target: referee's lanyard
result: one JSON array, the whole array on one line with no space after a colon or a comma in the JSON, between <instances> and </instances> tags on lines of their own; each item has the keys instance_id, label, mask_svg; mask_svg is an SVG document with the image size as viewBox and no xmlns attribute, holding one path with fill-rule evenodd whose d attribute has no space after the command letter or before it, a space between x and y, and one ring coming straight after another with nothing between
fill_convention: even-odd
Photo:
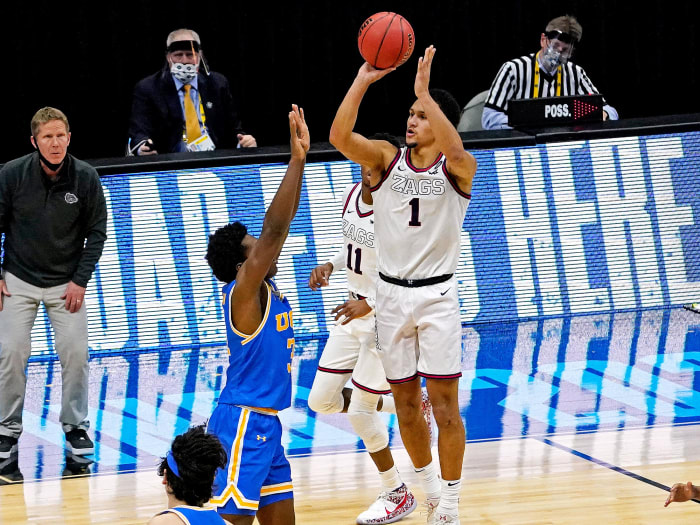
<instances>
[{"instance_id":1,"label":"referee's lanyard","mask_svg":"<svg viewBox=\"0 0 700 525\"><path fill-rule=\"evenodd\" d=\"M533 98L539 98L540 86L540 73L539 58L541 51L538 51L535 58L534 86ZM561 96L562 74L562 67L560 64L557 68L556 87L556 97Z\"/></svg>"}]
</instances>

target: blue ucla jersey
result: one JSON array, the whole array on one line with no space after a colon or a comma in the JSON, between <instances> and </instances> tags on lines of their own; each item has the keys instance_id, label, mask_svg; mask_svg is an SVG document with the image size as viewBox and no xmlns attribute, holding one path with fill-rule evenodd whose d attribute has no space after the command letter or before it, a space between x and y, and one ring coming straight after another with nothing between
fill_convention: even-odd
<instances>
[{"instance_id":1,"label":"blue ucla jersey","mask_svg":"<svg viewBox=\"0 0 700 525\"><path fill-rule=\"evenodd\" d=\"M277 410L282 410L291 406L291 365L294 349L294 337L291 308L287 299L279 293L274 283L266 281L267 295L266 307L260 325L253 334L243 334L234 327L231 320L231 299L235 281L223 286L223 301L224 317L226 321L229 356L229 366L227 370L227 381L219 399L219 403L224 403Z\"/></svg>"},{"instance_id":2,"label":"blue ucla jersey","mask_svg":"<svg viewBox=\"0 0 700 525\"><path fill-rule=\"evenodd\" d=\"M212 509L206 509L201 507L185 506L180 506L174 507L160 513L161 514L172 513L177 515L185 524L192 525L225 525L227 522L220 517L216 510Z\"/></svg>"}]
</instances>

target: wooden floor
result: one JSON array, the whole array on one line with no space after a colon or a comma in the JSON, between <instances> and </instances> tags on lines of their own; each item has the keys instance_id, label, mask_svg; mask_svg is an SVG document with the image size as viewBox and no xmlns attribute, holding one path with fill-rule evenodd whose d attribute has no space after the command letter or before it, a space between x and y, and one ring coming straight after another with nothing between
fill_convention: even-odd
<instances>
[{"instance_id":1,"label":"wooden floor","mask_svg":"<svg viewBox=\"0 0 700 525\"><path fill-rule=\"evenodd\" d=\"M468 444L460 509L461 524L468 524L686 524L700 522L700 506L692 501L663 508L666 492L656 484L668 486L677 481L700 480L700 443L697 425L600 432L548 438L535 437ZM140 471L135 473L95 475L86 478L51 480L0 487L0 524L65 523L76 524L99 523L127 524L144 523L166 505L162 486L154 471ZM297 524L353 524L356 516L375 498L379 488L378 478L367 455L358 452L291 459L295 485ZM416 482L403 450L397 450L394 455L408 485L414 487ZM401 523L409 524L425 523L425 517L420 507ZM423 495L415 488L419 502Z\"/></svg>"},{"instance_id":2,"label":"wooden floor","mask_svg":"<svg viewBox=\"0 0 700 525\"><path fill-rule=\"evenodd\" d=\"M663 507L668 488L675 482L700 481L700 316L681 309L673 309L526 322L515 325L488 324L465 328L464 374L459 383L460 411L468 427L460 508L461 524L684 524L700 522L700 505L690 502ZM166 506L166 497L154 467L168 449L174 436L210 417L221 388L220 379L228 358L224 348L109 357L91 360L90 405L96 454L80 462L65 452L59 417L61 384L58 363L41 361L29 366L23 430L16 460L0 461L0 523L143 524ZM357 515L368 507L380 491L378 475L344 414L318 415L309 410L307 399L317 367L318 351L312 344L296 357L292 408L282 412L283 442L292 463L297 524L353 525ZM423 498L400 439L395 416L384 414L399 471L420 502ZM420 507L401 523L426 523ZM14 477L27 480L22 484L1 485ZM84 478L60 477L90 471Z\"/></svg>"}]
</instances>

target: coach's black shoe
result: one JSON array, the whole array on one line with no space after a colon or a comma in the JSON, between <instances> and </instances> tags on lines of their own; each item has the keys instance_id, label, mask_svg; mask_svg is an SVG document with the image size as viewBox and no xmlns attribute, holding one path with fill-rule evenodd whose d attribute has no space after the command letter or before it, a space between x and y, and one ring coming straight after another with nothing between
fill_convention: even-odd
<instances>
[{"instance_id":1,"label":"coach's black shoe","mask_svg":"<svg viewBox=\"0 0 700 525\"><path fill-rule=\"evenodd\" d=\"M0 486L8 485L23 482L23 475L19 469L18 456L18 452L15 446L15 451L6 459L0 459Z\"/></svg>"},{"instance_id":2,"label":"coach's black shoe","mask_svg":"<svg viewBox=\"0 0 700 525\"><path fill-rule=\"evenodd\" d=\"M18 439L12 436L4 435L0 435L0 459L8 459L11 455L17 451L17 447Z\"/></svg>"},{"instance_id":3,"label":"coach's black shoe","mask_svg":"<svg viewBox=\"0 0 700 525\"><path fill-rule=\"evenodd\" d=\"M64 477L84 476L91 474L90 466L95 462L92 459L66 451L65 458L66 463L62 475Z\"/></svg>"},{"instance_id":4,"label":"coach's black shoe","mask_svg":"<svg viewBox=\"0 0 700 525\"><path fill-rule=\"evenodd\" d=\"M88 436L86 430L75 428L65 433L66 439L66 447L75 455L88 455L94 453L94 443Z\"/></svg>"}]
</instances>

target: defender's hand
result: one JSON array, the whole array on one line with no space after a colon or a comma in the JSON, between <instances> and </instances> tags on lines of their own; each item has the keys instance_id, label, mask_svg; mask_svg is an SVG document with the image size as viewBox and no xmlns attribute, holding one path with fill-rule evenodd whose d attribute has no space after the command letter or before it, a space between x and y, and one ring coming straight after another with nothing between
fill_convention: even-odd
<instances>
[{"instance_id":1,"label":"defender's hand","mask_svg":"<svg viewBox=\"0 0 700 525\"><path fill-rule=\"evenodd\" d=\"M306 123L303 109L293 103L292 110L289 114L290 136L290 147L293 158L304 159L310 147L310 137L308 127Z\"/></svg>"}]
</instances>

